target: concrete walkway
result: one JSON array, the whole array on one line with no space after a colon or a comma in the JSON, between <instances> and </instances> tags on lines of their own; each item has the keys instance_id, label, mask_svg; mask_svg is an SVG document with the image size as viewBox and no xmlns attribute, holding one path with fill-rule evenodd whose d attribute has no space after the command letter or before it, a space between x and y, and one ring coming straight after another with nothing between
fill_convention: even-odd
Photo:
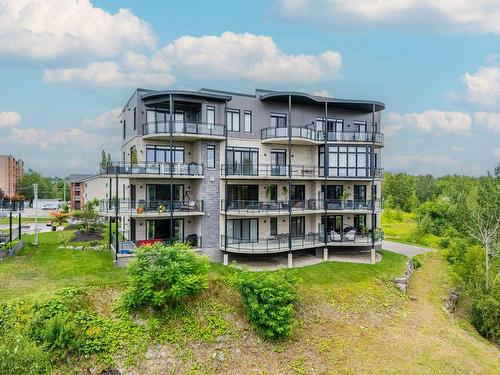
<instances>
[{"instance_id":1,"label":"concrete walkway","mask_svg":"<svg viewBox=\"0 0 500 375\"><path fill-rule=\"evenodd\" d=\"M403 243L395 242L384 240L382 245L382 249L391 251L397 253L412 257L419 254L427 252L435 251L434 249L413 245Z\"/></svg>"}]
</instances>

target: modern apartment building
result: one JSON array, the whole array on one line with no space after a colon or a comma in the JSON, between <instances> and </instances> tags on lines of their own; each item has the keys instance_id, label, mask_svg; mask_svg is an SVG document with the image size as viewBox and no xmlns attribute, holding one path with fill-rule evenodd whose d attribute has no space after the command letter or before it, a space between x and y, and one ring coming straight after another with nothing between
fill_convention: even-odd
<instances>
[{"instance_id":1,"label":"modern apartment building","mask_svg":"<svg viewBox=\"0 0 500 375\"><path fill-rule=\"evenodd\" d=\"M12 155L0 155L0 188L4 193L7 197L13 197L16 193L17 189L17 185L19 181L23 175L24 171L24 165L23 161L19 159L15 159Z\"/></svg>"},{"instance_id":2,"label":"modern apartment building","mask_svg":"<svg viewBox=\"0 0 500 375\"><path fill-rule=\"evenodd\" d=\"M227 262L232 254L261 255L265 254L288 253L290 262L295 251L311 251L326 258L330 252L340 249L371 250L374 259L374 249L381 245L380 216L382 205L380 194L382 136L379 118L385 104L376 101L334 99L295 92L256 90L254 95L207 89L196 91L165 90L161 91L137 89L124 107L121 117L122 138L121 161L102 165L100 177L108 180L107 198L101 201L100 210L105 215L118 218L124 240L112 239L113 249L118 249L118 254L133 252L135 246L148 242L177 240L190 242L192 246L216 260Z\"/></svg>"}]
</instances>

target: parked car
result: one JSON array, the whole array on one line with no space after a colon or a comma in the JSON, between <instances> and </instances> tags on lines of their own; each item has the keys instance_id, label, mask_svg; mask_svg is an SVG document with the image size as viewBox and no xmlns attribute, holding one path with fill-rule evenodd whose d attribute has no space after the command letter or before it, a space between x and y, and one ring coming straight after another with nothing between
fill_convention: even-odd
<instances>
[{"instance_id":1,"label":"parked car","mask_svg":"<svg viewBox=\"0 0 500 375\"><path fill-rule=\"evenodd\" d=\"M48 203L49 204L44 204L41 209L44 210L57 210L58 208L58 204L54 204Z\"/></svg>"}]
</instances>

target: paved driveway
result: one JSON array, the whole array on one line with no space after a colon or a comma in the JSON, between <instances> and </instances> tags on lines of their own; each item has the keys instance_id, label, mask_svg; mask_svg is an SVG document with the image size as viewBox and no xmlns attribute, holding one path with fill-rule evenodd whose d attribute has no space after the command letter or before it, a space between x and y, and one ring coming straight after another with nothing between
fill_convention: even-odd
<instances>
[{"instance_id":1,"label":"paved driveway","mask_svg":"<svg viewBox=\"0 0 500 375\"><path fill-rule=\"evenodd\" d=\"M382 249L388 250L397 253L412 257L419 254L427 252L434 251L434 249L413 245L403 243L395 242L384 240L382 245Z\"/></svg>"}]
</instances>

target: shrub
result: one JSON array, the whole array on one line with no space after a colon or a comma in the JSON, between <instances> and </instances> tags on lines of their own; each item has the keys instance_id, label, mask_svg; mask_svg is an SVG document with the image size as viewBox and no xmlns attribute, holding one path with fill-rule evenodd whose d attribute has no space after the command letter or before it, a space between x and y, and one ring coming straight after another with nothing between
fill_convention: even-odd
<instances>
[{"instance_id":1,"label":"shrub","mask_svg":"<svg viewBox=\"0 0 500 375\"><path fill-rule=\"evenodd\" d=\"M471 322L480 334L498 344L500 343L500 287L496 287L485 294L473 297L471 305Z\"/></svg>"},{"instance_id":2,"label":"shrub","mask_svg":"<svg viewBox=\"0 0 500 375\"><path fill-rule=\"evenodd\" d=\"M31 342L22 336L17 334L9 333L0 337L0 374L21 374L25 375L50 373L49 372L51 368L48 354Z\"/></svg>"},{"instance_id":3,"label":"shrub","mask_svg":"<svg viewBox=\"0 0 500 375\"><path fill-rule=\"evenodd\" d=\"M417 258L419 257L413 257L412 259L413 267L415 270L420 268L422 265L421 261Z\"/></svg>"},{"instance_id":4,"label":"shrub","mask_svg":"<svg viewBox=\"0 0 500 375\"><path fill-rule=\"evenodd\" d=\"M137 252L136 259L129 264L129 273L128 288L123 299L123 305L129 310L150 306L157 308L175 304L187 297L198 294L208 287L208 280L207 273L210 266L206 257L200 256L193 252L187 244L177 243L168 247L161 244L140 247Z\"/></svg>"},{"instance_id":5,"label":"shrub","mask_svg":"<svg viewBox=\"0 0 500 375\"><path fill-rule=\"evenodd\" d=\"M259 335L267 340L274 340L287 337L291 335L295 323L294 312L294 306L297 299L297 295L295 286L296 278L289 272L280 271L271 273L265 272L242 272L236 275L235 285L240 292L248 319Z\"/></svg>"}]
</instances>

